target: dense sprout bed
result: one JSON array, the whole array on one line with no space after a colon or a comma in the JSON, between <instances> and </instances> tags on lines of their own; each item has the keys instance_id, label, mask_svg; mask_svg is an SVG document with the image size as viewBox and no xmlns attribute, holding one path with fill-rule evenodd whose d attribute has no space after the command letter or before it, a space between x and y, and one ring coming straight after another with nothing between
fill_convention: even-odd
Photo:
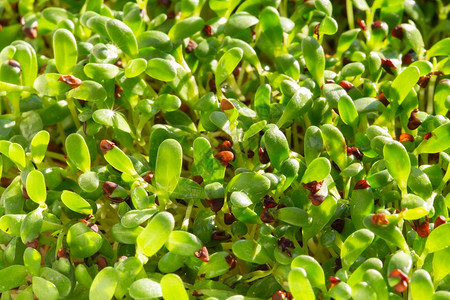
<instances>
[{"instance_id":1,"label":"dense sprout bed","mask_svg":"<svg viewBox=\"0 0 450 300\"><path fill-rule=\"evenodd\" d=\"M141 299L162 298L171 300L198 299L450 299L450 225L447 221L450 204L449 184L450 174L450 39L449 6L445 1L361 0L331 1L242 0L148 0L126 1L76 0L56 1L8 0L0 2L0 171L1 175L0 224L0 299Z\"/></svg>"}]
</instances>

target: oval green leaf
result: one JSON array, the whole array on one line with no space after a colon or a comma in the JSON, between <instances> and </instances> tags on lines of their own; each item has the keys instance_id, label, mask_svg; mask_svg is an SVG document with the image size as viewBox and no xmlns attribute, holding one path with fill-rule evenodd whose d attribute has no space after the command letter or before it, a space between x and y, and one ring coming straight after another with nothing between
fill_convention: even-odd
<instances>
[{"instance_id":1,"label":"oval green leaf","mask_svg":"<svg viewBox=\"0 0 450 300\"><path fill-rule=\"evenodd\" d=\"M87 145L83 137L80 134L74 133L69 135L66 139L65 145L68 157L75 166L81 171L85 173L90 171L90 166L91 160L89 150Z\"/></svg>"},{"instance_id":2,"label":"oval green leaf","mask_svg":"<svg viewBox=\"0 0 450 300\"><path fill-rule=\"evenodd\" d=\"M64 204L71 210L81 214L85 214L87 215L92 214L93 211L91 205L79 195L73 192L66 190L61 194L61 199Z\"/></svg>"}]
</instances>

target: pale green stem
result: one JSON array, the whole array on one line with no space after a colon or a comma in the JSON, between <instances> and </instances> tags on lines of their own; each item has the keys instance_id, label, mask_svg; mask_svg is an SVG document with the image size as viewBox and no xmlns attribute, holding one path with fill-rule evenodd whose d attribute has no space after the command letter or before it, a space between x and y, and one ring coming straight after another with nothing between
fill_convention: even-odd
<instances>
[{"instance_id":1,"label":"pale green stem","mask_svg":"<svg viewBox=\"0 0 450 300\"><path fill-rule=\"evenodd\" d=\"M228 83L234 92L236 93L240 100L245 100L245 97L242 92L239 85L238 84L235 79L234 75L233 74L229 77L228 82Z\"/></svg>"},{"instance_id":2,"label":"pale green stem","mask_svg":"<svg viewBox=\"0 0 450 300\"><path fill-rule=\"evenodd\" d=\"M350 186L351 182L351 178L343 178L344 184L345 184L344 191L344 199L348 200L349 198Z\"/></svg>"},{"instance_id":3,"label":"pale green stem","mask_svg":"<svg viewBox=\"0 0 450 300\"><path fill-rule=\"evenodd\" d=\"M417 262L417 268L420 269L421 269L428 254L428 250L427 252L426 248L418 259Z\"/></svg>"},{"instance_id":4,"label":"pale green stem","mask_svg":"<svg viewBox=\"0 0 450 300\"><path fill-rule=\"evenodd\" d=\"M450 180L450 164L447 168L446 172L442 181L439 186L437 190L440 191L442 191L445 187L446 183Z\"/></svg>"},{"instance_id":5,"label":"pale green stem","mask_svg":"<svg viewBox=\"0 0 450 300\"><path fill-rule=\"evenodd\" d=\"M292 131L291 127L288 127L286 130L286 138L288 142L288 143L291 147L292 143Z\"/></svg>"},{"instance_id":6,"label":"pale green stem","mask_svg":"<svg viewBox=\"0 0 450 300\"><path fill-rule=\"evenodd\" d=\"M61 161L65 161L65 156L63 154L49 151L47 151L45 155L50 158L56 159Z\"/></svg>"},{"instance_id":7,"label":"pale green stem","mask_svg":"<svg viewBox=\"0 0 450 300\"><path fill-rule=\"evenodd\" d=\"M383 1L381 0L375 0L371 8L367 11L366 24L368 28L368 30L371 30L371 26L373 22L376 11L381 5Z\"/></svg>"},{"instance_id":8,"label":"pale green stem","mask_svg":"<svg viewBox=\"0 0 450 300\"><path fill-rule=\"evenodd\" d=\"M254 224L252 226L251 224L250 239L253 240L255 238L257 226L258 225Z\"/></svg>"},{"instance_id":9,"label":"pale green stem","mask_svg":"<svg viewBox=\"0 0 450 300\"><path fill-rule=\"evenodd\" d=\"M248 66L249 65L247 61L243 61L242 64L241 68L241 72L239 73L237 81L237 85L240 87L243 86L243 82L244 76L246 72L246 69Z\"/></svg>"},{"instance_id":10,"label":"pale green stem","mask_svg":"<svg viewBox=\"0 0 450 300\"><path fill-rule=\"evenodd\" d=\"M350 29L354 29L355 28L354 21L353 9L353 5L351 0L346 0L346 9L348 21L349 27Z\"/></svg>"},{"instance_id":11,"label":"pale green stem","mask_svg":"<svg viewBox=\"0 0 450 300\"><path fill-rule=\"evenodd\" d=\"M181 230L183 230L187 231L189 226L190 217L192 210L194 202L194 200L190 200L187 208L186 211L184 219L182 223Z\"/></svg>"},{"instance_id":12,"label":"pale green stem","mask_svg":"<svg viewBox=\"0 0 450 300\"><path fill-rule=\"evenodd\" d=\"M246 166L248 162L248 160L244 160L242 151L241 150L239 139L236 131L236 127L232 129L231 135L234 143L233 146L235 150L235 157L237 161L237 163L241 166Z\"/></svg>"},{"instance_id":13,"label":"pale green stem","mask_svg":"<svg viewBox=\"0 0 450 300\"><path fill-rule=\"evenodd\" d=\"M300 148L299 139L300 137L298 131L298 125L295 121L292 126L293 128L294 146L295 151L298 153L300 153L301 149Z\"/></svg>"},{"instance_id":14,"label":"pale green stem","mask_svg":"<svg viewBox=\"0 0 450 300\"><path fill-rule=\"evenodd\" d=\"M427 106L426 109L427 113L432 114L434 110L434 103L433 98L434 100L434 91L435 83L437 78L436 76L432 76L428 85L426 101Z\"/></svg>"},{"instance_id":15,"label":"pale green stem","mask_svg":"<svg viewBox=\"0 0 450 300\"><path fill-rule=\"evenodd\" d=\"M57 130L59 135L61 139L61 142L64 148L66 137L66 135L63 128L60 121L59 123L58 121L57 126Z\"/></svg>"},{"instance_id":16,"label":"pale green stem","mask_svg":"<svg viewBox=\"0 0 450 300\"><path fill-rule=\"evenodd\" d=\"M80 128L81 124L80 123L74 102L75 101L71 98L68 98L67 101L69 110L71 114L73 120L77 128Z\"/></svg>"}]
</instances>

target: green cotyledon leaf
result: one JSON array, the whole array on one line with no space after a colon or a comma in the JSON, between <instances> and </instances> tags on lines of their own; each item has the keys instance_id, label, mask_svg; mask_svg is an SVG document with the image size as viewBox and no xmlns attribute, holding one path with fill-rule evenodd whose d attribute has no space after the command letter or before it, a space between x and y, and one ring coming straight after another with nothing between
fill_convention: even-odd
<instances>
[{"instance_id":1,"label":"green cotyledon leaf","mask_svg":"<svg viewBox=\"0 0 450 300\"><path fill-rule=\"evenodd\" d=\"M302 183L308 183L314 181L320 182L321 181L327 177L330 173L331 169L331 165L328 159L324 157L319 157L311 161L306 170L301 180Z\"/></svg>"},{"instance_id":2,"label":"green cotyledon leaf","mask_svg":"<svg viewBox=\"0 0 450 300\"><path fill-rule=\"evenodd\" d=\"M345 140L343 135L339 129L335 127L330 124L326 124L321 127L322 133L325 149L329 155L332 160L336 163L341 170L344 170L347 166L347 152L346 148L347 148Z\"/></svg>"},{"instance_id":3,"label":"green cotyledon leaf","mask_svg":"<svg viewBox=\"0 0 450 300\"><path fill-rule=\"evenodd\" d=\"M298 80L300 76L300 67L299 63L292 55L288 54L284 54L282 55L277 57L275 62L277 69L279 72L288 76L295 80Z\"/></svg>"},{"instance_id":4,"label":"green cotyledon leaf","mask_svg":"<svg viewBox=\"0 0 450 300\"><path fill-rule=\"evenodd\" d=\"M410 66L402 71L394 80L390 88L389 98L393 101L397 102L400 105L414 86L415 86L420 77L420 73L418 67Z\"/></svg>"},{"instance_id":5,"label":"green cotyledon leaf","mask_svg":"<svg viewBox=\"0 0 450 300\"><path fill-rule=\"evenodd\" d=\"M116 223L111 229L111 234L115 241L116 241L123 244L136 244L136 240L138 236L143 230L143 228L139 226L131 228L127 228L122 225L121 223Z\"/></svg>"},{"instance_id":6,"label":"green cotyledon leaf","mask_svg":"<svg viewBox=\"0 0 450 300\"><path fill-rule=\"evenodd\" d=\"M152 58L154 59L150 59L147 63L147 66L145 72L150 76L158 80L167 82L175 79L177 75L177 72L176 67L174 63L166 59L158 58Z\"/></svg>"},{"instance_id":7,"label":"green cotyledon leaf","mask_svg":"<svg viewBox=\"0 0 450 300\"><path fill-rule=\"evenodd\" d=\"M59 28L54 32L53 39L53 45L55 61L56 67L59 72L64 75L71 74L77 62L78 56L77 43L75 38L73 34L67 29Z\"/></svg>"},{"instance_id":8,"label":"green cotyledon leaf","mask_svg":"<svg viewBox=\"0 0 450 300\"><path fill-rule=\"evenodd\" d=\"M158 191L158 193L168 196L174 191L176 187L181 173L183 156L181 145L176 140L172 139L167 139L162 142L159 147L156 161L155 174L155 179Z\"/></svg>"},{"instance_id":9,"label":"green cotyledon leaf","mask_svg":"<svg viewBox=\"0 0 450 300\"><path fill-rule=\"evenodd\" d=\"M414 26L410 24L402 24L397 26L401 28L402 34L402 38L405 43L413 50L421 56L424 49L424 43L421 32Z\"/></svg>"},{"instance_id":10,"label":"green cotyledon leaf","mask_svg":"<svg viewBox=\"0 0 450 300\"><path fill-rule=\"evenodd\" d=\"M425 247L428 252L429 253L433 253L440 250L445 249L450 246L450 242L448 238L446 238L450 232L450 223L449 223L441 225L432 231L428 237L426 242Z\"/></svg>"},{"instance_id":11,"label":"green cotyledon leaf","mask_svg":"<svg viewBox=\"0 0 450 300\"><path fill-rule=\"evenodd\" d=\"M9 290L17 287L21 285L27 274L27 270L25 266L19 265L11 265L0 270L0 292L3 293Z\"/></svg>"},{"instance_id":12,"label":"green cotyledon leaf","mask_svg":"<svg viewBox=\"0 0 450 300\"><path fill-rule=\"evenodd\" d=\"M21 229L21 225L23 221L26 216L25 214L7 214L9 215L5 215L0 218L0 229L6 233L19 237Z\"/></svg>"},{"instance_id":13,"label":"green cotyledon leaf","mask_svg":"<svg viewBox=\"0 0 450 300\"><path fill-rule=\"evenodd\" d=\"M184 256L175 254L171 252L167 252L158 262L158 268L161 272L166 273L173 273L184 265L186 257Z\"/></svg>"},{"instance_id":14,"label":"green cotyledon leaf","mask_svg":"<svg viewBox=\"0 0 450 300\"><path fill-rule=\"evenodd\" d=\"M427 199L431 196L432 192L432 184L427 174L418 168L412 167L411 170L408 180L408 187L417 195L423 198L423 199Z\"/></svg>"},{"instance_id":15,"label":"green cotyledon leaf","mask_svg":"<svg viewBox=\"0 0 450 300\"><path fill-rule=\"evenodd\" d=\"M91 161L89 150L87 145L83 137L80 134L74 133L69 135L66 139L65 148L66 146L67 155L73 164L74 163L77 168L81 171L85 173L90 171L90 167Z\"/></svg>"},{"instance_id":16,"label":"green cotyledon leaf","mask_svg":"<svg viewBox=\"0 0 450 300\"><path fill-rule=\"evenodd\" d=\"M119 73L120 72L118 67L114 65L110 64L102 63L89 63L84 66L83 70L86 75L90 78L95 80L96 79L101 78L105 80L109 80L115 78Z\"/></svg>"},{"instance_id":17,"label":"green cotyledon leaf","mask_svg":"<svg viewBox=\"0 0 450 300\"><path fill-rule=\"evenodd\" d=\"M168 35L173 42L177 41L191 36L204 28L204 20L201 18L196 16L194 17L187 18L178 22L173 26L172 27L169 32Z\"/></svg>"},{"instance_id":18,"label":"green cotyledon leaf","mask_svg":"<svg viewBox=\"0 0 450 300\"><path fill-rule=\"evenodd\" d=\"M130 61L127 66L125 70L125 76L129 78L132 78L138 76L144 72L146 72L145 71L147 67L147 62L145 59L141 58L137 58L135 59Z\"/></svg>"},{"instance_id":19,"label":"green cotyledon leaf","mask_svg":"<svg viewBox=\"0 0 450 300\"><path fill-rule=\"evenodd\" d=\"M152 30L151 30L141 33L137 38L139 48L153 47L154 48L164 51L171 51L173 48L173 46L169 36L165 33L160 31Z\"/></svg>"},{"instance_id":20,"label":"green cotyledon leaf","mask_svg":"<svg viewBox=\"0 0 450 300\"><path fill-rule=\"evenodd\" d=\"M352 297L358 299L376 299L377 296L375 290L366 282L358 282L357 284L353 286L352 291Z\"/></svg>"},{"instance_id":21,"label":"green cotyledon leaf","mask_svg":"<svg viewBox=\"0 0 450 300\"><path fill-rule=\"evenodd\" d=\"M73 257L79 258L83 258L88 257L92 255L99 250L102 246L103 240L99 233L92 231L85 223L79 222L70 227L67 236L67 242L69 246L70 252Z\"/></svg>"},{"instance_id":22,"label":"green cotyledon leaf","mask_svg":"<svg viewBox=\"0 0 450 300\"><path fill-rule=\"evenodd\" d=\"M157 282L149 278L144 278L134 281L129 288L130 297L131 296L135 299L142 299L159 298L163 296L161 288L161 285Z\"/></svg>"},{"instance_id":23,"label":"green cotyledon leaf","mask_svg":"<svg viewBox=\"0 0 450 300\"><path fill-rule=\"evenodd\" d=\"M38 66L36 53L34 48L28 43L21 40L17 40L12 43L16 49L14 56L14 58L20 62L22 71L22 81L23 85L33 87L33 83L37 76L37 72Z\"/></svg>"},{"instance_id":24,"label":"green cotyledon leaf","mask_svg":"<svg viewBox=\"0 0 450 300\"><path fill-rule=\"evenodd\" d=\"M393 254L387 266L387 273L390 274L393 270L398 269L402 271L403 273L407 274L411 271L412 265L412 260L411 255L400 250Z\"/></svg>"},{"instance_id":25,"label":"green cotyledon leaf","mask_svg":"<svg viewBox=\"0 0 450 300\"><path fill-rule=\"evenodd\" d=\"M275 8L270 6L266 6L261 12L259 16L261 29L262 31L262 35L270 42L266 45L269 45L270 50L274 50L282 44L283 38L283 30L281 26L279 12Z\"/></svg>"},{"instance_id":26,"label":"green cotyledon leaf","mask_svg":"<svg viewBox=\"0 0 450 300\"><path fill-rule=\"evenodd\" d=\"M353 42L356 38L361 29L357 28L358 29L353 29L343 32L340 36L338 42L337 50L338 56L339 56L351 46Z\"/></svg>"},{"instance_id":27,"label":"green cotyledon leaf","mask_svg":"<svg viewBox=\"0 0 450 300\"><path fill-rule=\"evenodd\" d=\"M383 153L387 168L390 174L396 181L402 193L406 193L408 179L411 169L411 164L410 159L406 150L404 146L400 143L396 141L392 141L391 143L385 145L383 149Z\"/></svg>"},{"instance_id":28,"label":"green cotyledon leaf","mask_svg":"<svg viewBox=\"0 0 450 300\"><path fill-rule=\"evenodd\" d=\"M44 204L46 200L47 196L46 186L44 176L41 172L37 170L33 170L28 174L26 182L26 189L29 197L35 202L39 204Z\"/></svg>"},{"instance_id":29,"label":"green cotyledon leaf","mask_svg":"<svg viewBox=\"0 0 450 300\"><path fill-rule=\"evenodd\" d=\"M317 9L322 12L323 12L327 15L330 16L332 15L333 7L331 2L329 1L331 0L316 0L314 4L316 8Z\"/></svg>"},{"instance_id":30,"label":"green cotyledon leaf","mask_svg":"<svg viewBox=\"0 0 450 300\"><path fill-rule=\"evenodd\" d=\"M423 140L417 147L414 151L414 154L429 153L436 153L444 151L450 148L450 122L442 125L431 131L429 138Z\"/></svg>"},{"instance_id":31,"label":"green cotyledon leaf","mask_svg":"<svg viewBox=\"0 0 450 300\"><path fill-rule=\"evenodd\" d=\"M329 35L333 35L337 32L338 28L338 25L336 20L330 16L325 16L322 20L320 24L319 31L320 34Z\"/></svg>"},{"instance_id":32,"label":"green cotyledon leaf","mask_svg":"<svg viewBox=\"0 0 450 300\"><path fill-rule=\"evenodd\" d=\"M339 112L342 120L345 124L355 127L358 123L359 119L359 116L355 106L355 104L351 98L347 95L343 95L339 100L338 105Z\"/></svg>"},{"instance_id":33,"label":"green cotyledon leaf","mask_svg":"<svg viewBox=\"0 0 450 300\"><path fill-rule=\"evenodd\" d=\"M43 160L45 156L50 139L50 135L48 131L43 130L36 133L36 134L33 138L30 145L33 161L36 164L40 164Z\"/></svg>"},{"instance_id":34,"label":"green cotyledon leaf","mask_svg":"<svg viewBox=\"0 0 450 300\"><path fill-rule=\"evenodd\" d=\"M196 182L190 179L182 177L180 177L177 186L171 195L171 198L182 199L202 199L206 197L206 195L203 187Z\"/></svg>"},{"instance_id":35,"label":"green cotyledon leaf","mask_svg":"<svg viewBox=\"0 0 450 300\"><path fill-rule=\"evenodd\" d=\"M291 225L301 227L307 227L311 224L312 220L312 219L307 212L299 208L295 207L284 207L278 210L277 211L276 216L279 220Z\"/></svg>"},{"instance_id":36,"label":"green cotyledon leaf","mask_svg":"<svg viewBox=\"0 0 450 300\"><path fill-rule=\"evenodd\" d=\"M264 120L258 122L253 124L245 131L243 139L244 142L248 140L250 138L254 136L264 129L267 124L268 123Z\"/></svg>"},{"instance_id":37,"label":"green cotyledon leaf","mask_svg":"<svg viewBox=\"0 0 450 300\"><path fill-rule=\"evenodd\" d=\"M105 101L107 98L107 93L105 89L101 84L94 81L84 80L81 85L71 90L68 94L72 98L91 102L95 102L99 103Z\"/></svg>"},{"instance_id":38,"label":"green cotyledon leaf","mask_svg":"<svg viewBox=\"0 0 450 300\"><path fill-rule=\"evenodd\" d=\"M229 182L226 188L227 192L242 191L249 195L250 198L255 198L262 197L267 194L269 190L271 185L270 180L266 177L260 174L252 172L243 172L245 173L240 173L233 177Z\"/></svg>"},{"instance_id":39,"label":"green cotyledon leaf","mask_svg":"<svg viewBox=\"0 0 450 300\"><path fill-rule=\"evenodd\" d=\"M193 148L194 152L194 165L196 166L197 172L201 175L205 182L205 183L209 183L217 181L222 181L224 177L225 171L225 167L220 164L218 160L214 159L212 151L211 146L208 140L202 137L198 137L198 138L194 140Z\"/></svg>"},{"instance_id":40,"label":"green cotyledon leaf","mask_svg":"<svg viewBox=\"0 0 450 300\"><path fill-rule=\"evenodd\" d=\"M284 110L282 115L278 121L277 124L278 127L283 127L287 123L291 122L292 120L305 113L311 106L312 94L310 90L306 88L302 87L296 91L287 104Z\"/></svg>"},{"instance_id":41,"label":"green cotyledon leaf","mask_svg":"<svg viewBox=\"0 0 450 300\"><path fill-rule=\"evenodd\" d=\"M293 267L289 273L288 278L289 287L292 294L296 299L300 299L311 300L316 299L313 289L307 275L306 270L300 267Z\"/></svg>"},{"instance_id":42,"label":"green cotyledon leaf","mask_svg":"<svg viewBox=\"0 0 450 300\"><path fill-rule=\"evenodd\" d=\"M446 56L450 55L450 38L444 38L436 43L426 52L427 58L428 59L434 56Z\"/></svg>"},{"instance_id":43,"label":"green cotyledon leaf","mask_svg":"<svg viewBox=\"0 0 450 300\"><path fill-rule=\"evenodd\" d=\"M259 119L269 121L270 117L270 104L272 96L272 90L270 85L269 84L266 84L259 86L255 94L253 102L254 102L255 111L256 111L259 118Z\"/></svg>"},{"instance_id":44,"label":"green cotyledon leaf","mask_svg":"<svg viewBox=\"0 0 450 300\"><path fill-rule=\"evenodd\" d=\"M363 224L363 220L366 215L372 213L374 208L374 198L372 190L369 188L365 188L361 189L354 189L351 196L350 203L350 212L352 219L352 221L356 229L360 229L365 227Z\"/></svg>"},{"instance_id":45,"label":"green cotyledon leaf","mask_svg":"<svg viewBox=\"0 0 450 300\"><path fill-rule=\"evenodd\" d=\"M337 208L337 203L336 199L332 196L328 195L322 203L318 206L312 205L308 212L309 216L311 217L312 221L310 225L302 228L303 234L303 238L307 241L313 237L322 230L332 217L335 213Z\"/></svg>"},{"instance_id":46,"label":"green cotyledon leaf","mask_svg":"<svg viewBox=\"0 0 450 300\"><path fill-rule=\"evenodd\" d=\"M142 271L143 267L142 262L136 257L128 257L127 259L121 260L115 268L118 274L118 281L116 289L114 294L117 299L123 298L135 280L137 275Z\"/></svg>"},{"instance_id":47,"label":"green cotyledon leaf","mask_svg":"<svg viewBox=\"0 0 450 300\"><path fill-rule=\"evenodd\" d=\"M222 252L217 252L212 254L209 258L209 261L202 264L198 272L199 276L205 276L205 278L212 278L218 276L220 276L228 272L230 267L227 262L227 258L229 255L229 253L224 251L220 251Z\"/></svg>"},{"instance_id":48,"label":"green cotyledon leaf","mask_svg":"<svg viewBox=\"0 0 450 300\"><path fill-rule=\"evenodd\" d=\"M99 13L100 13L101 7L101 6L103 2L102 0L87 0L85 4L86 6L86 11L93 11Z\"/></svg>"},{"instance_id":49,"label":"green cotyledon leaf","mask_svg":"<svg viewBox=\"0 0 450 300\"><path fill-rule=\"evenodd\" d=\"M20 170L24 169L26 165L26 159L25 152L23 148L20 144L16 143L10 143L7 155L16 165Z\"/></svg>"},{"instance_id":50,"label":"green cotyledon leaf","mask_svg":"<svg viewBox=\"0 0 450 300\"><path fill-rule=\"evenodd\" d=\"M349 269L354 262L361 254L372 242L375 236L370 230L366 229L361 229L354 232L345 240L341 250L341 256L343 268Z\"/></svg>"},{"instance_id":51,"label":"green cotyledon leaf","mask_svg":"<svg viewBox=\"0 0 450 300\"><path fill-rule=\"evenodd\" d=\"M136 242L137 246L136 253L149 257L153 256L164 244L168 240L169 236L172 231L175 224L175 221L171 213L166 212L160 212L153 217L142 232L138 235Z\"/></svg>"},{"instance_id":52,"label":"green cotyledon leaf","mask_svg":"<svg viewBox=\"0 0 450 300\"><path fill-rule=\"evenodd\" d=\"M215 73L215 81L217 90L220 90L220 84L224 82L231 74L242 59L243 57L243 49L235 47L229 50L222 56L217 65Z\"/></svg>"},{"instance_id":53,"label":"green cotyledon leaf","mask_svg":"<svg viewBox=\"0 0 450 300\"><path fill-rule=\"evenodd\" d=\"M102 140L100 144L100 148L104 155L105 160L113 167L120 171L136 177L137 173L131 160L124 152L113 143L107 140Z\"/></svg>"},{"instance_id":54,"label":"green cotyledon leaf","mask_svg":"<svg viewBox=\"0 0 450 300\"><path fill-rule=\"evenodd\" d=\"M106 28L106 24L109 19L108 17L103 16L96 14L91 13L93 12L87 12L82 16L86 19L81 18L82 22L84 21L86 27L98 34L104 38L110 38L110 37Z\"/></svg>"},{"instance_id":55,"label":"green cotyledon leaf","mask_svg":"<svg viewBox=\"0 0 450 300\"><path fill-rule=\"evenodd\" d=\"M148 209L134 210L130 210L123 215L121 219L121 224L125 227L130 229L135 228L143 223L152 217L158 211L157 208L146 208Z\"/></svg>"},{"instance_id":56,"label":"green cotyledon leaf","mask_svg":"<svg viewBox=\"0 0 450 300\"><path fill-rule=\"evenodd\" d=\"M71 210L81 214L85 214L87 215L92 214L93 211L91 205L84 199L79 195L73 192L66 190L61 194L61 199L64 204Z\"/></svg>"},{"instance_id":57,"label":"green cotyledon leaf","mask_svg":"<svg viewBox=\"0 0 450 300\"><path fill-rule=\"evenodd\" d=\"M434 252L432 266L433 264L433 279L434 283L438 283L450 273L450 247L448 247L441 250Z\"/></svg>"},{"instance_id":58,"label":"green cotyledon leaf","mask_svg":"<svg viewBox=\"0 0 450 300\"><path fill-rule=\"evenodd\" d=\"M257 70L260 74L262 71L262 67L258 56L256 52L253 48L253 47L244 41L240 39L235 39L228 36L226 36L223 41L222 45L224 49L228 50L235 47L241 48L243 51L243 59L247 61L251 64L256 67Z\"/></svg>"},{"instance_id":59,"label":"green cotyledon leaf","mask_svg":"<svg viewBox=\"0 0 450 300\"><path fill-rule=\"evenodd\" d=\"M377 299L383 300L387 300L389 299L389 295L387 286L382 274L379 271L375 269L368 269L363 275L363 280L368 283L370 287L374 289L377 296Z\"/></svg>"},{"instance_id":60,"label":"green cotyledon leaf","mask_svg":"<svg viewBox=\"0 0 450 300\"><path fill-rule=\"evenodd\" d=\"M35 249L28 247L24 252L23 258L24 260L24 264L27 268L30 273L34 276L38 276L40 274L41 262L42 257L41 256L40 252Z\"/></svg>"},{"instance_id":61,"label":"green cotyledon leaf","mask_svg":"<svg viewBox=\"0 0 450 300\"><path fill-rule=\"evenodd\" d=\"M184 287L183 281L182 280L178 275L174 274L166 274L161 278L161 282L160 282L163 298L169 300L187 300L190 298L189 297Z\"/></svg>"},{"instance_id":62,"label":"green cotyledon leaf","mask_svg":"<svg viewBox=\"0 0 450 300\"><path fill-rule=\"evenodd\" d=\"M202 247L202 243L200 239L195 235L188 232L179 230L176 230L171 232L168 239L165 244L166 248L173 253L178 255L189 256L193 255L197 251L199 251Z\"/></svg>"},{"instance_id":63,"label":"green cotyledon leaf","mask_svg":"<svg viewBox=\"0 0 450 300\"><path fill-rule=\"evenodd\" d=\"M239 12L232 15L227 22L224 27L224 33L228 36L232 36L237 34L243 30L244 30L259 23L259 19L246 12Z\"/></svg>"},{"instance_id":64,"label":"green cotyledon leaf","mask_svg":"<svg viewBox=\"0 0 450 300\"><path fill-rule=\"evenodd\" d=\"M359 282L363 280L365 272L372 269L378 271L378 272L382 272L383 267L383 263L380 259L372 257L366 260L359 266L352 273L348 279L347 282L351 287L355 285Z\"/></svg>"},{"instance_id":65,"label":"green cotyledon leaf","mask_svg":"<svg viewBox=\"0 0 450 300\"><path fill-rule=\"evenodd\" d=\"M270 260L265 251L260 244L254 241L248 240L240 240L232 244L232 250L234 254L238 258L250 263L263 264Z\"/></svg>"},{"instance_id":66,"label":"green cotyledon leaf","mask_svg":"<svg viewBox=\"0 0 450 300\"><path fill-rule=\"evenodd\" d=\"M315 159L320 156L320 155L324 148L322 134L321 129L315 126L309 126L306 131L304 139L304 155L306 164L308 165Z\"/></svg>"},{"instance_id":67,"label":"green cotyledon leaf","mask_svg":"<svg viewBox=\"0 0 450 300\"><path fill-rule=\"evenodd\" d=\"M305 255L301 255L292 260L291 267L292 269L297 267L302 268L306 271L308 279L313 287L316 287L325 290L325 277L324 272L320 264L312 257Z\"/></svg>"},{"instance_id":68,"label":"green cotyledon leaf","mask_svg":"<svg viewBox=\"0 0 450 300\"><path fill-rule=\"evenodd\" d=\"M325 59L324 51L322 47L314 37L308 36L303 40L302 45L302 49L305 60L306 66L316 82L321 86L323 85L324 81Z\"/></svg>"},{"instance_id":69,"label":"green cotyledon leaf","mask_svg":"<svg viewBox=\"0 0 450 300\"><path fill-rule=\"evenodd\" d=\"M59 294L58 290L54 284L49 281L44 279L40 277L34 276L32 279L33 292L39 299L43 299L56 300L59 298Z\"/></svg>"},{"instance_id":70,"label":"green cotyledon leaf","mask_svg":"<svg viewBox=\"0 0 450 300\"><path fill-rule=\"evenodd\" d=\"M363 221L364 226L383 239L388 242L393 244L401 249L407 253L409 253L409 248L403 235L399 228L396 225L398 220L398 216L392 215L387 215L386 218L389 223L385 225L373 224L371 220L374 214L370 214L365 217Z\"/></svg>"},{"instance_id":71,"label":"green cotyledon leaf","mask_svg":"<svg viewBox=\"0 0 450 300\"><path fill-rule=\"evenodd\" d=\"M271 162L275 168L280 169L282 162L289 157L289 145L287 140L283 132L276 127L273 127L265 132L264 136L263 136L266 148Z\"/></svg>"},{"instance_id":72,"label":"green cotyledon leaf","mask_svg":"<svg viewBox=\"0 0 450 300\"><path fill-rule=\"evenodd\" d=\"M46 73L38 76L35 80L33 84L34 89L39 93L43 95L50 96L58 96L66 92L70 89L70 86L63 82L58 80L61 75L56 73ZM3 85L1 89L4 89ZM1 82L0 85L1 87Z\"/></svg>"},{"instance_id":73,"label":"green cotyledon leaf","mask_svg":"<svg viewBox=\"0 0 450 300\"><path fill-rule=\"evenodd\" d=\"M155 108L159 110L170 111L177 111L181 104L181 101L177 96L169 94L161 94L154 102Z\"/></svg>"},{"instance_id":74,"label":"green cotyledon leaf","mask_svg":"<svg viewBox=\"0 0 450 300\"><path fill-rule=\"evenodd\" d=\"M41 230L43 221L43 210L40 206L38 208L28 213L21 224L20 233L22 241L25 244L39 237L39 234Z\"/></svg>"},{"instance_id":75,"label":"green cotyledon leaf","mask_svg":"<svg viewBox=\"0 0 450 300\"><path fill-rule=\"evenodd\" d=\"M367 0L352 0L352 1L356 8L360 9L358 10L364 10L362 11L369 9L369 7L366 1Z\"/></svg>"},{"instance_id":76,"label":"green cotyledon leaf","mask_svg":"<svg viewBox=\"0 0 450 300\"><path fill-rule=\"evenodd\" d=\"M409 283L411 294L413 300L426 299L431 298L434 292L434 288L431 276L425 269L420 269L415 271L412 275Z\"/></svg>"},{"instance_id":77,"label":"green cotyledon leaf","mask_svg":"<svg viewBox=\"0 0 450 300\"><path fill-rule=\"evenodd\" d=\"M336 299L344 300L351 299L352 293L352 288L346 283L342 281L332 287L329 292L328 295Z\"/></svg>"},{"instance_id":78,"label":"green cotyledon leaf","mask_svg":"<svg viewBox=\"0 0 450 300\"><path fill-rule=\"evenodd\" d=\"M103 300L112 299L114 295L114 292L118 283L118 272L114 268L110 267L106 267L99 272L95 277L90 288L89 295L89 299L98 300Z\"/></svg>"},{"instance_id":79,"label":"green cotyledon leaf","mask_svg":"<svg viewBox=\"0 0 450 300\"><path fill-rule=\"evenodd\" d=\"M106 23L106 29L108 33L110 38L113 42L115 44L126 54L131 57L137 56L138 52L138 46L136 38L132 30L124 23L118 20L114 19L109 19Z\"/></svg>"}]
</instances>

